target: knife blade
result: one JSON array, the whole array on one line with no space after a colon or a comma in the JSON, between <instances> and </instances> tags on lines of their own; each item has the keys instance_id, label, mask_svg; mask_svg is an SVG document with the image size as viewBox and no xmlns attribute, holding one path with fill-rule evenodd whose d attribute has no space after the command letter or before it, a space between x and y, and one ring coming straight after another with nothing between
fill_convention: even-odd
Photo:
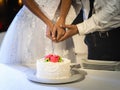
<instances>
[{"instance_id":1,"label":"knife blade","mask_svg":"<svg viewBox=\"0 0 120 90\"><path fill-rule=\"evenodd\" d=\"M55 50L54 46L54 42L52 40L52 54L54 54L54 48Z\"/></svg>"}]
</instances>

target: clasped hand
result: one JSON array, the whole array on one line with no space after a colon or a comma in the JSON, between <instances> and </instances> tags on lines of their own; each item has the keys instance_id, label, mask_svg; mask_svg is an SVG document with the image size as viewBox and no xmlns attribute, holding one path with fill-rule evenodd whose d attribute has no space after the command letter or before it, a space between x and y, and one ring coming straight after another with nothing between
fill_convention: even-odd
<instances>
[{"instance_id":1,"label":"clasped hand","mask_svg":"<svg viewBox=\"0 0 120 90\"><path fill-rule=\"evenodd\" d=\"M56 24L51 25L51 28L47 27L47 31L46 36L52 40L52 41L56 42L60 42L65 40L69 38L70 37L71 37L76 34L79 33L78 30L77 26L75 25L70 25L60 24L56 23Z\"/></svg>"}]
</instances>

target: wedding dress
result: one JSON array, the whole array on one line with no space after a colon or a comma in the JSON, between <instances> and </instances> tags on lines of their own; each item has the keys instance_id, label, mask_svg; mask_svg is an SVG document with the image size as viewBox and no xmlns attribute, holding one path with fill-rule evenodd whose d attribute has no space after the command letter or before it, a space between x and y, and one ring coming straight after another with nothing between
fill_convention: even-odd
<instances>
[{"instance_id":1,"label":"wedding dress","mask_svg":"<svg viewBox=\"0 0 120 90\"><path fill-rule=\"evenodd\" d=\"M7 32L3 40L3 42L1 46L0 57L0 63L17 64L31 64L35 63L37 59L43 58L46 54L50 54L52 51L52 41L46 37L45 33L46 31L46 25L25 6L23 6L17 14L13 20L7 31ZM54 50L56 54L60 55L60 56L68 58L74 62L75 58L74 47L72 39L71 38L67 40L59 43L54 43L55 50ZM52 19L51 20L58 16L56 12L59 12L58 8L60 1L61 0L36 0L40 8L48 18ZM74 8L73 10L72 6L67 17L66 23L70 24L73 20L75 15Z\"/></svg>"}]
</instances>

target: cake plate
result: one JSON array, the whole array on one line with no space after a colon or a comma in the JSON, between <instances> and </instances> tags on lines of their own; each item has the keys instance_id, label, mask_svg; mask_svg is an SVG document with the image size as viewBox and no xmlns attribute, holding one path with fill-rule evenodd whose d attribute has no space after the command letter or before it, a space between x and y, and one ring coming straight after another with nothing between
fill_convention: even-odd
<instances>
[{"instance_id":1,"label":"cake plate","mask_svg":"<svg viewBox=\"0 0 120 90\"><path fill-rule=\"evenodd\" d=\"M62 84L71 83L83 80L85 77L85 75L82 70L76 69L71 69L71 74L72 74L70 78L66 79L58 79L60 80L56 79L41 79L36 77L36 70L34 70L28 71L30 72L26 74L28 80L29 80L36 83L47 84Z\"/></svg>"}]
</instances>

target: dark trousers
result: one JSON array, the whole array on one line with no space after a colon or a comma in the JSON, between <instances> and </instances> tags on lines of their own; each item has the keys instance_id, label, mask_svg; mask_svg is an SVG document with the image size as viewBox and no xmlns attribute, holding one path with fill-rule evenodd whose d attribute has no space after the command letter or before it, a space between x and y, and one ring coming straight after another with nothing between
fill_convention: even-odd
<instances>
[{"instance_id":1,"label":"dark trousers","mask_svg":"<svg viewBox=\"0 0 120 90\"><path fill-rule=\"evenodd\" d=\"M104 33L99 32L95 32L90 34L87 34L85 38L85 42L88 47L88 59L96 60L100 60L115 61L120 61L120 26L119 28L113 29L107 32L102 32Z\"/></svg>"}]
</instances>

